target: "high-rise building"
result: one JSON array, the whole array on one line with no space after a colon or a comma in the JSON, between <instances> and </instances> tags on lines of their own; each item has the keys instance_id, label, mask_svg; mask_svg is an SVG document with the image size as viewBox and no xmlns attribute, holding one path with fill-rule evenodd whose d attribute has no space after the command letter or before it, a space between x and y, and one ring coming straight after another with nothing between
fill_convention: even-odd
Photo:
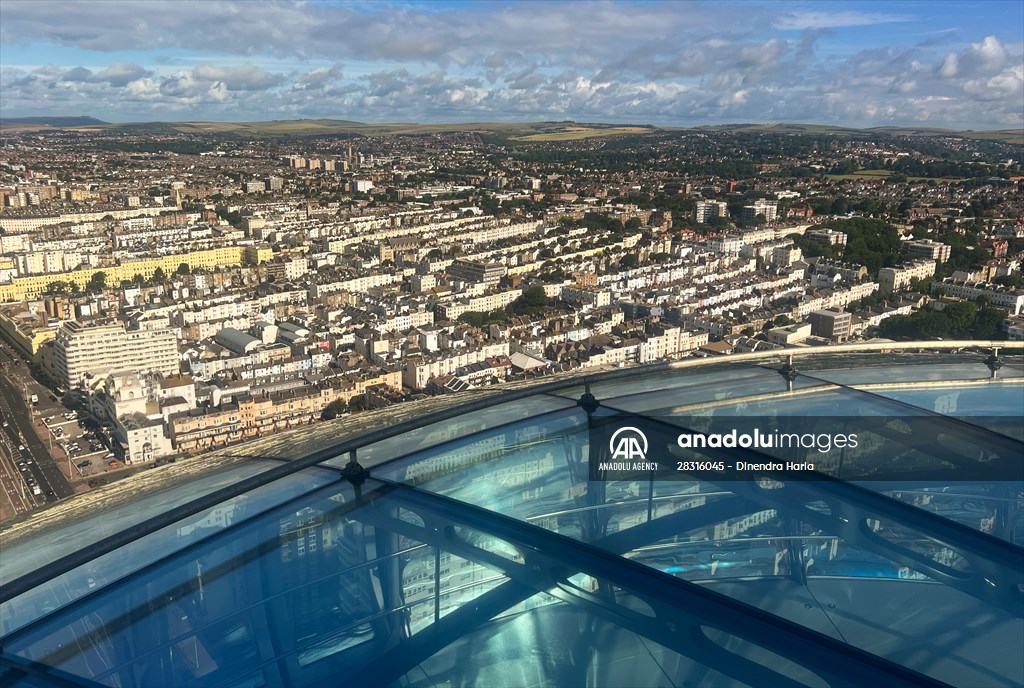
<instances>
[{"instance_id":1,"label":"high-rise building","mask_svg":"<svg viewBox=\"0 0 1024 688\"><path fill-rule=\"evenodd\" d=\"M702 224L707 224L712 218L719 217L728 217L728 208L726 203L722 201L697 201L695 208L695 222Z\"/></svg>"},{"instance_id":2,"label":"high-rise building","mask_svg":"<svg viewBox=\"0 0 1024 688\"><path fill-rule=\"evenodd\" d=\"M775 221L777 214L777 203L774 201L770 201L762 199L758 199L752 204L744 206L742 217L745 222L752 222L756 221L757 217L763 215L767 224Z\"/></svg>"},{"instance_id":3,"label":"high-rise building","mask_svg":"<svg viewBox=\"0 0 1024 688\"><path fill-rule=\"evenodd\" d=\"M125 370L141 373L158 373L170 375L179 373L178 338L174 329L126 330L122 322L86 325L75 321L69 321L62 324L55 337L55 357L57 371L63 383L68 386L76 384L89 374L96 375Z\"/></svg>"}]
</instances>

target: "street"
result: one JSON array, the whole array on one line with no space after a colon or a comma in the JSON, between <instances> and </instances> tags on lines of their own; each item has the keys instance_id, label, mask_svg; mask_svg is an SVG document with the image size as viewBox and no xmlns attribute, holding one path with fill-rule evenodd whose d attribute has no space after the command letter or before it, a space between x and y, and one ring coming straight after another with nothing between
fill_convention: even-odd
<instances>
[{"instance_id":1,"label":"street","mask_svg":"<svg viewBox=\"0 0 1024 688\"><path fill-rule=\"evenodd\" d=\"M26 403L26 390L43 398L50 393L32 379L23 361L11 355L5 346L0 357L5 365L0 376L0 450L0 478L5 494L4 512L13 507L13 516L40 504L56 501L74 494L74 489L58 468L45 445L40 439L34 427L35 416ZM38 487L38 495L34 494L34 487Z\"/></svg>"}]
</instances>

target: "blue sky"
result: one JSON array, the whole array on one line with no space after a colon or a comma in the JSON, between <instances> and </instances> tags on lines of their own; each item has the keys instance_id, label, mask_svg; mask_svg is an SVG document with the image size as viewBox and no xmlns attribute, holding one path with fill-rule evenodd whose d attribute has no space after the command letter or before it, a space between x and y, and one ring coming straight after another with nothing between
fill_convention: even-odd
<instances>
[{"instance_id":1,"label":"blue sky","mask_svg":"<svg viewBox=\"0 0 1024 688\"><path fill-rule=\"evenodd\" d=\"M3 0L0 4L0 115L91 115L109 121L178 120L248 120L325 117L377 122L529 121L559 119L686 126L730 122L816 122L860 126L898 124L979 129L1024 127L1024 1L987 2L814 2L737 0L722 2L306 2L113 0L109 1Z\"/></svg>"}]
</instances>

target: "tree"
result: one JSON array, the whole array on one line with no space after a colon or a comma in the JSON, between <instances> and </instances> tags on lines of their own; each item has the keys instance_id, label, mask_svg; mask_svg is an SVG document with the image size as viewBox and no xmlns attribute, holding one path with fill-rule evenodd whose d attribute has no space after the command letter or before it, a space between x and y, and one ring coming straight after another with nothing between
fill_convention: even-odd
<instances>
[{"instance_id":1,"label":"tree","mask_svg":"<svg viewBox=\"0 0 1024 688\"><path fill-rule=\"evenodd\" d=\"M66 281L57 280L47 284L44 291L49 294L61 295L69 292L69 285Z\"/></svg>"},{"instance_id":2,"label":"tree","mask_svg":"<svg viewBox=\"0 0 1024 688\"><path fill-rule=\"evenodd\" d=\"M152 281L158 284L164 282L166 279L166 275L161 267L157 267L153 274Z\"/></svg>"},{"instance_id":3,"label":"tree","mask_svg":"<svg viewBox=\"0 0 1024 688\"><path fill-rule=\"evenodd\" d=\"M348 405L345 399L337 399L326 406L321 413L321 420L331 420L347 412L348 410Z\"/></svg>"},{"instance_id":4,"label":"tree","mask_svg":"<svg viewBox=\"0 0 1024 688\"><path fill-rule=\"evenodd\" d=\"M140 273L136 273L132 279L133 283L137 285L142 285L145 281L144 276Z\"/></svg>"},{"instance_id":5,"label":"tree","mask_svg":"<svg viewBox=\"0 0 1024 688\"><path fill-rule=\"evenodd\" d=\"M1008 316L1008 311L998 308L986 306L979 309L972 326L972 331L975 337L981 339L999 340L1006 338L1006 333L1003 329L1003 324Z\"/></svg>"},{"instance_id":6,"label":"tree","mask_svg":"<svg viewBox=\"0 0 1024 688\"><path fill-rule=\"evenodd\" d=\"M177 267L176 272L177 275L185 276L191 274L191 269L188 263L184 262Z\"/></svg>"},{"instance_id":7,"label":"tree","mask_svg":"<svg viewBox=\"0 0 1024 688\"><path fill-rule=\"evenodd\" d=\"M100 293L106 288L106 273L102 271L97 271L92 274L87 284L87 290L94 293Z\"/></svg>"},{"instance_id":8,"label":"tree","mask_svg":"<svg viewBox=\"0 0 1024 688\"><path fill-rule=\"evenodd\" d=\"M473 327L481 328L485 326L486 322L486 316L484 313L476 311L467 311L458 316L457 320L462 323L466 324Z\"/></svg>"},{"instance_id":9,"label":"tree","mask_svg":"<svg viewBox=\"0 0 1024 688\"><path fill-rule=\"evenodd\" d=\"M628 219L624 226L625 230L635 230L640 228L643 224L641 220L636 217Z\"/></svg>"},{"instance_id":10,"label":"tree","mask_svg":"<svg viewBox=\"0 0 1024 688\"><path fill-rule=\"evenodd\" d=\"M535 285L528 289L519 297L509 305L507 311L514 315L536 315L542 312L549 305L549 301L543 286Z\"/></svg>"},{"instance_id":11,"label":"tree","mask_svg":"<svg viewBox=\"0 0 1024 688\"><path fill-rule=\"evenodd\" d=\"M774 326L787 326L793 324L794 322L790 317L784 314L781 314L774 319Z\"/></svg>"},{"instance_id":12,"label":"tree","mask_svg":"<svg viewBox=\"0 0 1024 688\"><path fill-rule=\"evenodd\" d=\"M621 258L619 262L621 267L625 269L633 269L637 267L639 263L639 261L636 255L631 253L625 255Z\"/></svg>"}]
</instances>

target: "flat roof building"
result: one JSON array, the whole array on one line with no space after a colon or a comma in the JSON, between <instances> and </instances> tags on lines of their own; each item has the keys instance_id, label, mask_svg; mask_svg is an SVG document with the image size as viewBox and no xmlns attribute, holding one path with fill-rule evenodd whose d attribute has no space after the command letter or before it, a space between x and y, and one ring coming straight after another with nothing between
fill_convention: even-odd
<instances>
[{"instance_id":1,"label":"flat roof building","mask_svg":"<svg viewBox=\"0 0 1024 688\"><path fill-rule=\"evenodd\" d=\"M838 342L846 341L849 337L851 332L852 318L851 313L827 309L810 312L808 317L811 327L811 335L826 338Z\"/></svg>"},{"instance_id":2,"label":"flat roof building","mask_svg":"<svg viewBox=\"0 0 1024 688\"><path fill-rule=\"evenodd\" d=\"M127 330L122 322L85 325L72 320L62 324L55 338L55 355L57 371L63 383L70 386L78 383L87 375L105 374L122 370L129 370L140 373L159 373L165 375L176 375L180 369L177 332L173 329Z\"/></svg>"}]
</instances>

